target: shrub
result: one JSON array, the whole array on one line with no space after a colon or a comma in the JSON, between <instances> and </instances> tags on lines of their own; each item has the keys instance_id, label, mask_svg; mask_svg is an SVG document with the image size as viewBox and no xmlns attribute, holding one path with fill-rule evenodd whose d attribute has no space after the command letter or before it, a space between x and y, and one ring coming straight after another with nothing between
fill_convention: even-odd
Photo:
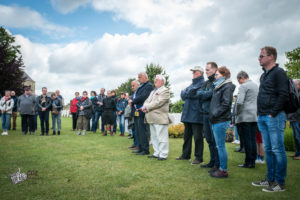
<instances>
[{"instance_id":1,"label":"shrub","mask_svg":"<svg viewBox=\"0 0 300 200\"><path fill-rule=\"evenodd\" d=\"M287 151L296 151L295 143L293 135L293 132L291 127L289 127L289 123L287 123L287 128L285 129L284 138L284 142L286 150Z\"/></svg>"},{"instance_id":2,"label":"shrub","mask_svg":"<svg viewBox=\"0 0 300 200\"><path fill-rule=\"evenodd\" d=\"M169 135L169 137L178 138L182 138L184 134L184 125L181 123L180 123L176 125L170 125L168 129Z\"/></svg>"}]
</instances>

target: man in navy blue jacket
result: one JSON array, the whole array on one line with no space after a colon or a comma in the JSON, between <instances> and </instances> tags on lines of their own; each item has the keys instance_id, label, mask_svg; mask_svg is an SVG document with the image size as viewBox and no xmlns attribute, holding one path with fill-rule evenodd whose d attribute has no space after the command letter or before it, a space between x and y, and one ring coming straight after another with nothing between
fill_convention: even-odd
<instances>
[{"instance_id":1,"label":"man in navy blue jacket","mask_svg":"<svg viewBox=\"0 0 300 200\"><path fill-rule=\"evenodd\" d=\"M184 134L184 142L183 146L182 155L175 159L180 160L189 160L191 156L192 142L192 138L194 134L195 148L195 160L190 164L194 165L199 164L203 161L203 148L204 150L203 141L203 120L202 101L198 98L192 98L192 93L196 90L203 87L205 83L203 75L204 71L200 66L196 66L191 70L193 73L193 77L192 84L185 89L181 91L181 97L184 102L184 105L181 118L181 122L183 122L185 127Z\"/></svg>"},{"instance_id":2,"label":"man in navy blue jacket","mask_svg":"<svg viewBox=\"0 0 300 200\"><path fill-rule=\"evenodd\" d=\"M136 135L137 136L138 150L134 151L137 155L148 155L149 153L149 137L148 128L144 121L145 115L141 109L143 106L144 102L148 97L153 89L153 88L152 84L148 81L148 77L146 73L144 72L143 72L138 74L138 79L140 83L140 85L136 91L133 96L133 100L129 100L129 104L130 103L133 105L134 113L134 120Z\"/></svg>"}]
</instances>

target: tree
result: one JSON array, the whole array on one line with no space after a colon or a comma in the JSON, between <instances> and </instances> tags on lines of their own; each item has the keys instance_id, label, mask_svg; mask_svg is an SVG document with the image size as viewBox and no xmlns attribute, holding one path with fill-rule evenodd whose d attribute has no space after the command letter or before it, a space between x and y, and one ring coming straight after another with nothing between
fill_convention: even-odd
<instances>
[{"instance_id":1,"label":"tree","mask_svg":"<svg viewBox=\"0 0 300 200\"><path fill-rule=\"evenodd\" d=\"M165 85L168 89L171 90L169 80L169 76L162 67L163 66L158 65L158 64L156 65L152 63L151 63L148 65L147 63L146 68L146 73L148 76L150 82L154 85L154 80L156 75L159 74L163 75L164 76L166 80ZM174 94L170 91L170 93L171 98L174 97Z\"/></svg>"},{"instance_id":2,"label":"tree","mask_svg":"<svg viewBox=\"0 0 300 200\"><path fill-rule=\"evenodd\" d=\"M170 112L173 113L181 113L183 109L183 107L184 101L182 100L177 100L179 101L174 102L176 103L170 104Z\"/></svg>"},{"instance_id":3,"label":"tree","mask_svg":"<svg viewBox=\"0 0 300 200\"><path fill-rule=\"evenodd\" d=\"M132 95L133 92L131 88L131 83L134 79L135 81L135 78L129 78L126 82L122 83L116 90L116 94L119 96L121 92L129 93L129 95Z\"/></svg>"},{"instance_id":4,"label":"tree","mask_svg":"<svg viewBox=\"0 0 300 200\"><path fill-rule=\"evenodd\" d=\"M286 56L288 60L288 61L285 65L285 66L287 70L287 75L292 79L299 79L300 77L300 47L297 48L289 52L286 52Z\"/></svg>"},{"instance_id":5,"label":"tree","mask_svg":"<svg viewBox=\"0 0 300 200\"><path fill-rule=\"evenodd\" d=\"M15 38L8 33L3 27L0 27L0 93L3 95L5 90L13 90L15 91L17 95L19 95L23 92L24 74L23 70L24 66L22 58L20 51L20 46L14 44L15 42Z\"/></svg>"}]
</instances>

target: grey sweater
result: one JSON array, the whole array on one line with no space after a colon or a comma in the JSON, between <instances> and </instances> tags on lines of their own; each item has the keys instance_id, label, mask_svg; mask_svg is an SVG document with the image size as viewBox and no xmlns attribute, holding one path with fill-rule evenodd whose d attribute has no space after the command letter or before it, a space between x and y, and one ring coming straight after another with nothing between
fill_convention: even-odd
<instances>
[{"instance_id":1,"label":"grey sweater","mask_svg":"<svg viewBox=\"0 0 300 200\"><path fill-rule=\"evenodd\" d=\"M37 107L36 104L37 103L36 100L35 96L31 94L28 96L27 96L24 94L20 96L18 102L18 108L20 112L21 115L35 115L35 111Z\"/></svg>"},{"instance_id":2,"label":"grey sweater","mask_svg":"<svg viewBox=\"0 0 300 200\"><path fill-rule=\"evenodd\" d=\"M235 122L235 123L248 122L257 122L257 103L258 87L255 83L250 80L248 80L248 81L242 84L239 88L238 94L237 96L236 105L234 113L236 117Z\"/></svg>"}]
</instances>

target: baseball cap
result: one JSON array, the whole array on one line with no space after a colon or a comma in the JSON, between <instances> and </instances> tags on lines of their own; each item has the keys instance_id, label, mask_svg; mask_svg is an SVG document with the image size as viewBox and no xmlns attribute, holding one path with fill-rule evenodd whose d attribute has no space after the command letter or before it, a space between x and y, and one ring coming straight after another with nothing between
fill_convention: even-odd
<instances>
[{"instance_id":1,"label":"baseball cap","mask_svg":"<svg viewBox=\"0 0 300 200\"><path fill-rule=\"evenodd\" d=\"M199 71L204 72L203 68L200 66L195 66L191 69L189 70L194 71Z\"/></svg>"}]
</instances>

